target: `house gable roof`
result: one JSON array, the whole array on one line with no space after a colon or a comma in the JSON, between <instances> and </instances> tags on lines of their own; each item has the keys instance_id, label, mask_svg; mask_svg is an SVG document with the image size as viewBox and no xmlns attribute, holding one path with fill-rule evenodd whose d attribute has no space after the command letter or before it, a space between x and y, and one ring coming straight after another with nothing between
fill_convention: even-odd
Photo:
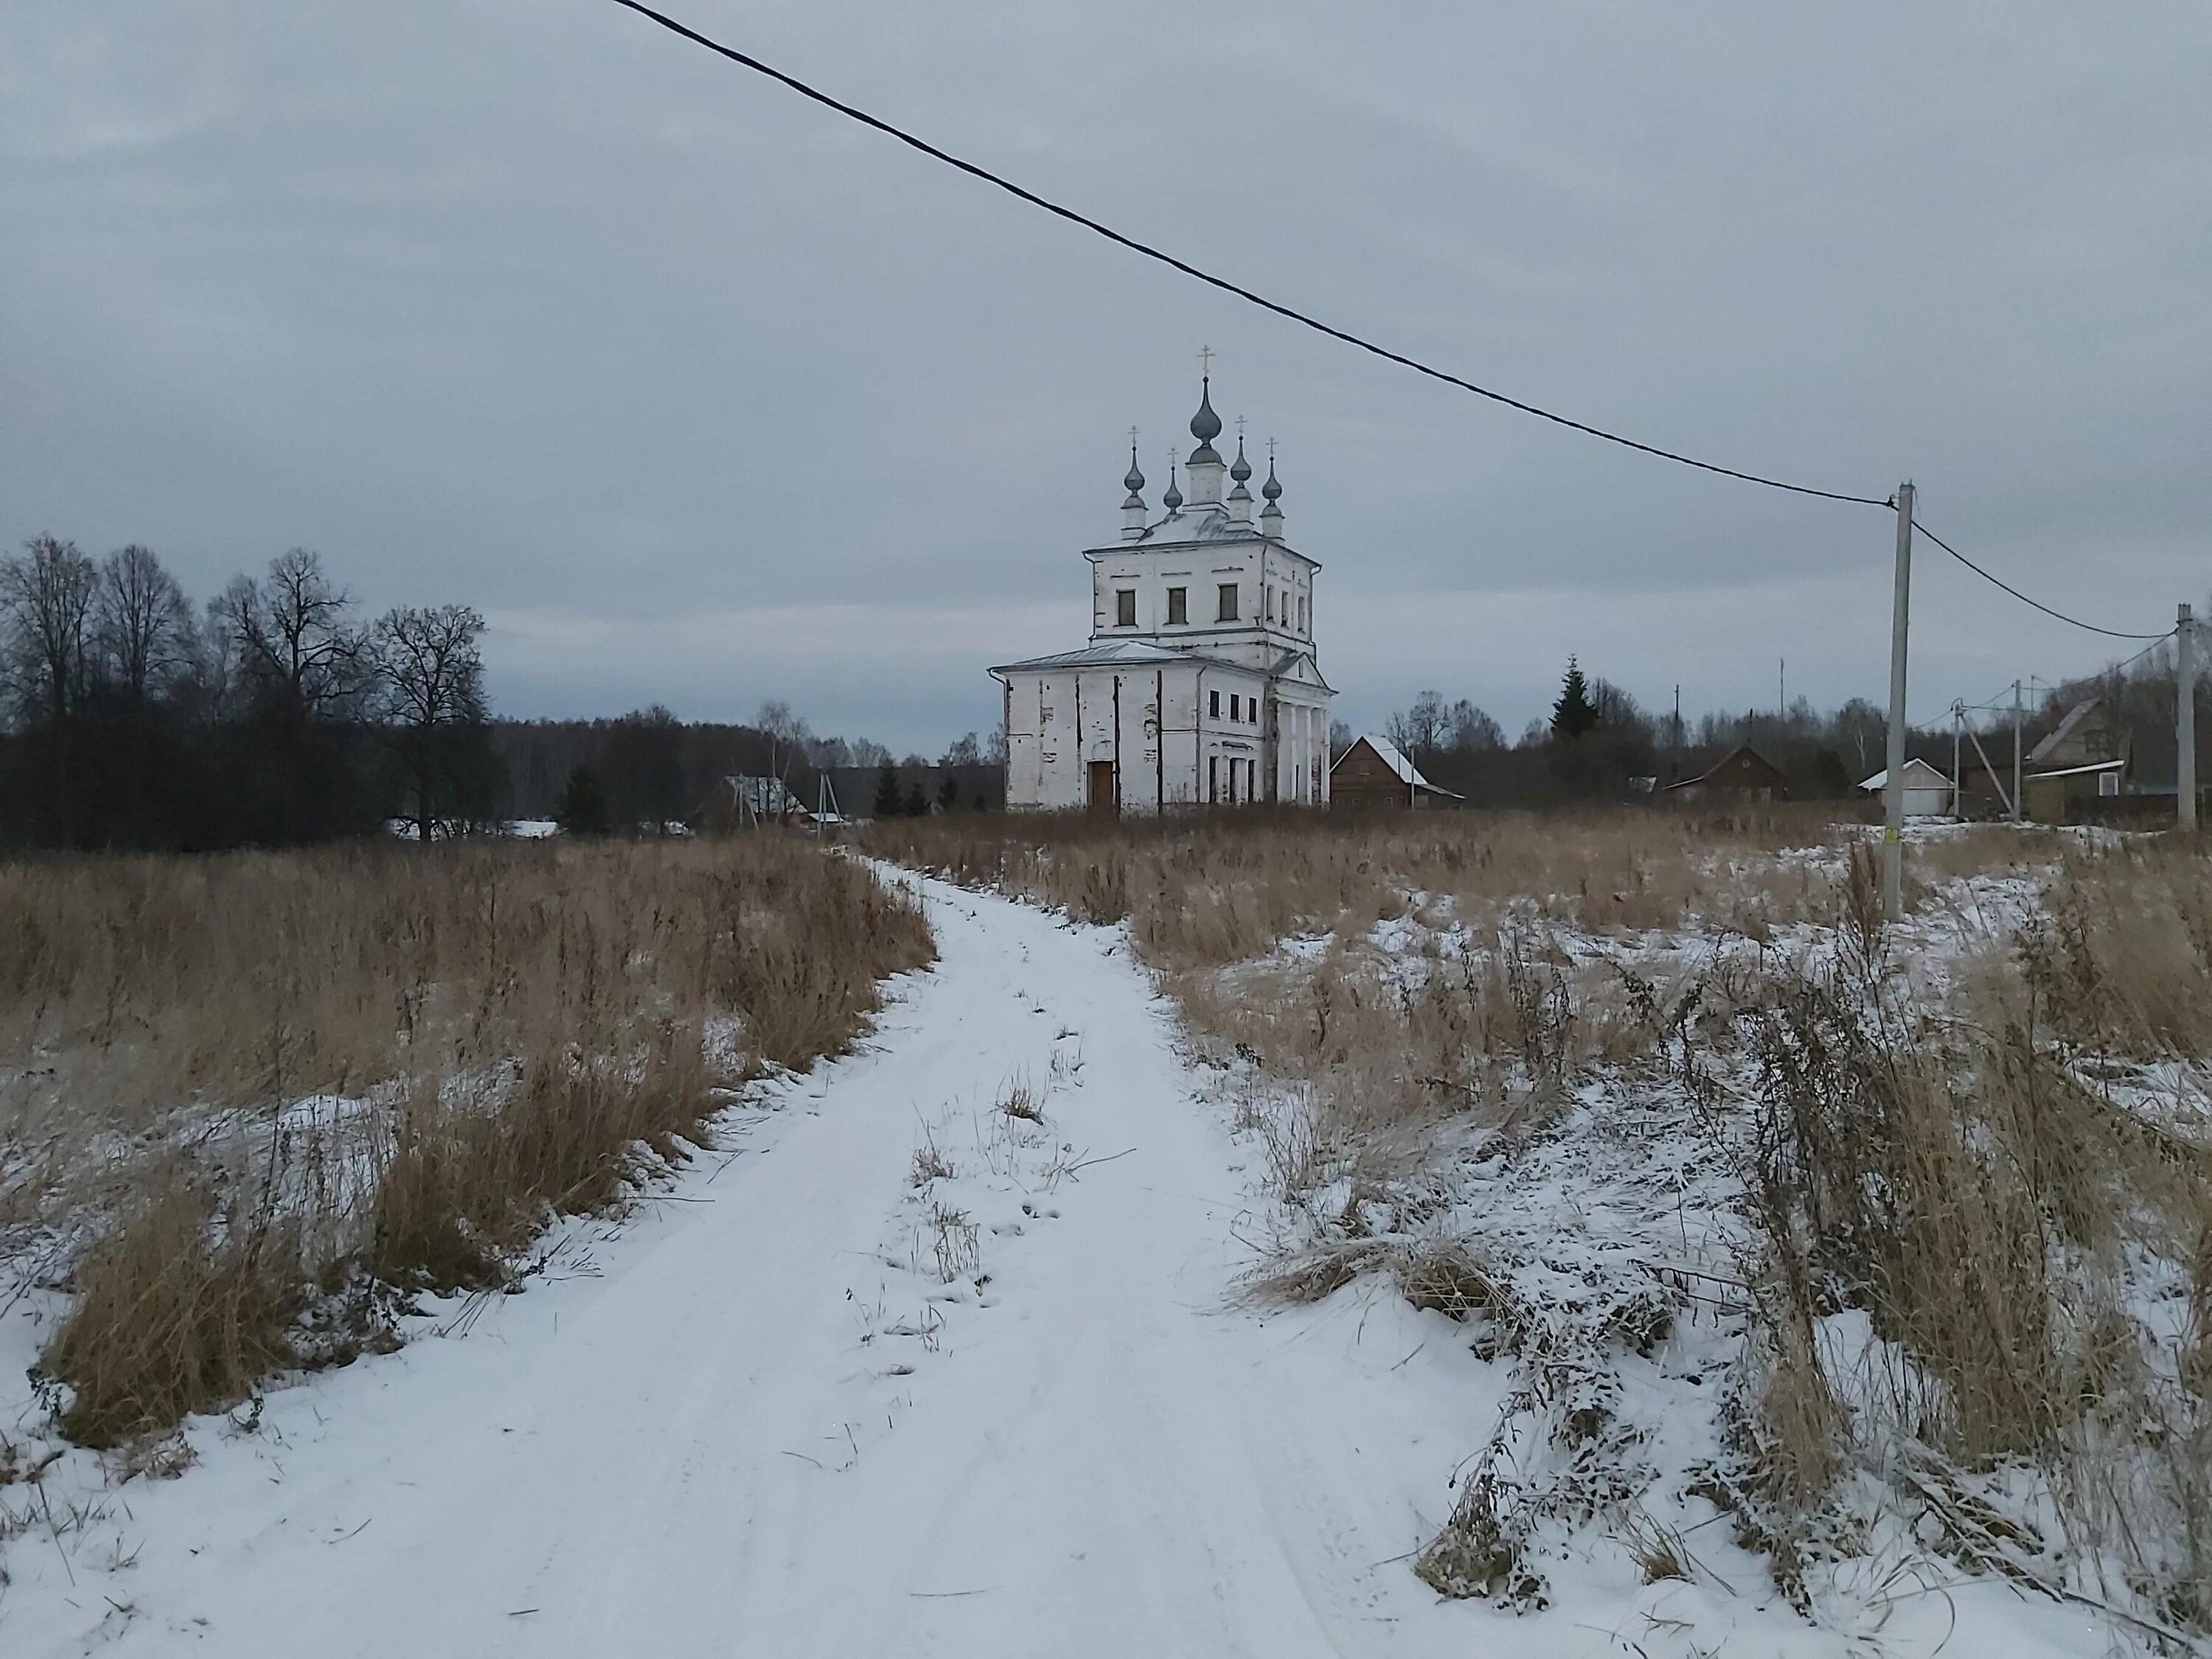
<instances>
[{"instance_id":1,"label":"house gable roof","mask_svg":"<svg viewBox=\"0 0 2212 1659\"><path fill-rule=\"evenodd\" d=\"M2033 746L2027 757L2030 765L2055 764L2094 758L2085 753L2077 754L2073 751L2083 748L2091 734L2092 717L2100 710L2102 700L2092 697L2077 703L2068 711L2057 727Z\"/></svg>"},{"instance_id":2,"label":"house gable roof","mask_svg":"<svg viewBox=\"0 0 2212 1659\"><path fill-rule=\"evenodd\" d=\"M1435 794L1457 799L1462 798L1454 792L1440 788L1426 779L1410 759L1389 738L1368 733L1358 739L1331 764L1332 774L1360 747L1366 746L1407 785Z\"/></svg>"},{"instance_id":3,"label":"house gable roof","mask_svg":"<svg viewBox=\"0 0 2212 1659\"><path fill-rule=\"evenodd\" d=\"M1949 787L1952 781L1937 768L1917 756L1907 759L1904 766L1907 788L1930 787ZM1887 787L1888 770L1885 768L1861 781L1857 787L1862 790L1876 791Z\"/></svg>"}]
</instances>

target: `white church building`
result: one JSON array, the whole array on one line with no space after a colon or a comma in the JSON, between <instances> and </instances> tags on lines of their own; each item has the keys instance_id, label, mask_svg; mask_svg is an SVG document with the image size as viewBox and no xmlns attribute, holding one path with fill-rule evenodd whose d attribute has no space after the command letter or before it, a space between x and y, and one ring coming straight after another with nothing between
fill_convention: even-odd
<instances>
[{"instance_id":1,"label":"white church building","mask_svg":"<svg viewBox=\"0 0 2212 1659\"><path fill-rule=\"evenodd\" d=\"M1225 464L1212 445L1223 425L1211 405L1209 377L1189 429L1199 444L1185 465L1190 499L1178 491L1172 458L1163 517L1151 520L1133 443L1120 540L1084 550L1091 579L1090 643L1075 650L1000 665L988 671L1003 684L1008 807L1134 812L1255 801L1324 805L1329 797L1329 688L1318 670L1314 640L1316 561L1287 544L1273 457L1256 516L1241 437L1234 463Z\"/></svg>"}]
</instances>

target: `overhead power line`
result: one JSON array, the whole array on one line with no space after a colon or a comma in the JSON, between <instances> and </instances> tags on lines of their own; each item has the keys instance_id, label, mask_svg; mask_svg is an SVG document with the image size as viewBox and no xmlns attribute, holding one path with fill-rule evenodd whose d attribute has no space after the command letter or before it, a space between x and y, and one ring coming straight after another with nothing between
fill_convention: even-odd
<instances>
[{"instance_id":1,"label":"overhead power line","mask_svg":"<svg viewBox=\"0 0 2212 1659\"><path fill-rule=\"evenodd\" d=\"M736 48L724 45L637 0L613 1L684 39L939 161L1123 247L1297 324L1431 378L1528 415L1647 455L1754 484L1822 499L1876 507L1892 506L1887 499L1826 489L1743 471L1660 447L1542 408L1420 362L1200 268L955 155Z\"/></svg>"},{"instance_id":2,"label":"overhead power line","mask_svg":"<svg viewBox=\"0 0 2212 1659\"><path fill-rule=\"evenodd\" d=\"M1959 562L2017 599L2054 618L2087 631L2118 639L2155 641L2166 638L2172 629L2152 633L2130 632L2112 629L2084 621L2058 611L2028 596L1958 551L1914 518L1914 528Z\"/></svg>"},{"instance_id":3,"label":"overhead power line","mask_svg":"<svg viewBox=\"0 0 2212 1659\"><path fill-rule=\"evenodd\" d=\"M1826 500L1895 509L1896 500L1813 487L1721 465L1664 448L1568 416L1481 385L1365 338L1198 266L969 161L858 106L849 104L749 53L717 40L639 0L612 0L678 37L772 81L815 102L934 160L1121 246L1293 323L1430 378L1540 420L1652 457L1764 487ZM2098 634L2122 639L2155 640L2166 635L2122 632L2081 621L2034 599L1957 551L1916 521L1916 526L1945 552L2012 596L2054 618Z\"/></svg>"}]
</instances>

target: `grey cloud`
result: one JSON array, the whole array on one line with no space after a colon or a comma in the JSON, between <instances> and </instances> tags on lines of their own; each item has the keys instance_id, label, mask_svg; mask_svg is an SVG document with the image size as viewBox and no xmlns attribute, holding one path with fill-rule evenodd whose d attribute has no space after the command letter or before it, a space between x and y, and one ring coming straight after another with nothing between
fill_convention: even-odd
<instances>
[{"instance_id":1,"label":"grey cloud","mask_svg":"<svg viewBox=\"0 0 2212 1659\"><path fill-rule=\"evenodd\" d=\"M1280 441L1294 538L1323 561L1323 659L1354 719L1372 719L1425 683L1479 697L1517 728L1571 649L1650 702L1761 702L1787 654L1794 688L1829 701L1882 684L1889 527L1881 514L1772 495L1602 448L1317 339L1030 212L601 5L16 3L0 21L0 533L155 544L198 593L295 542L318 545L368 602L465 599L490 613L494 696L510 713L608 711L656 697L703 718L787 696L820 724L927 749L994 715L989 658L1071 642L1084 629L1081 546L1114 534L1124 428L1139 423L1154 491L1192 407L1197 344L1218 349L1217 402ZM2212 261L2212 15L2172 3L2112 19L2056 3L1856 8L1240 4L753 7L700 0L685 15L830 88L1202 263L1518 396L1732 464L1877 495L1914 473L1932 524L2034 592L2117 626L2154 626L2207 586ZM1929 559L1914 673L1937 703L2017 673L2078 671L2105 650Z\"/></svg>"}]
</instances>

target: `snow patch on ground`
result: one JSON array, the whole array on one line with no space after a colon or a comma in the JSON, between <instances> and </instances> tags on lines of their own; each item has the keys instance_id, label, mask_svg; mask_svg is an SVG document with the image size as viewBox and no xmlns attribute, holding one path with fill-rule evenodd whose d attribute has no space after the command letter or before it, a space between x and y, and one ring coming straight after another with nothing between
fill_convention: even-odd
<instances>
[{"instance_id":1,"label":"snow patch on ground","mask_svg":"<svg viewBox=\"0 0 2212 1659\"><path fill-rule=\"evenodd\" d=\"M1369 1280L1306 1309L1255 1304L1243 1285L1279 1212L1262 1188L1262 1147L1215 1086L1178 1059L1172 1021L1121 934L922 881L941 962L896 987L872 1041L724 1125L726 1146L617 1220L573 1224L549 1241L526 1294L425 1304L404 1349L272 1391L254 1407L189 1425L190 1472L121 1480L83 1451L0 1493L9 1514L61 1516L0 1555L0 1649L9 1654L514 1655L1229 1656L1714 1654L2035 1656L2103 1652L2106 1638L2085 1614L2023 1602L1996 1583L1925 1582L1901 1560L1851 1565L1863 1582L1823 1588L1849 1615L1809 1626L1775 1595L1765 1569L1687 1506L1667 1511L1694 1560L1691 1577L1647 1583L1618 1550L1565 1534L1547 1561L1550 1610L1526 1619L1434 1596L1408 1565L1455 1504L1454 1476L1514 1405L1515 1367L1482 1355L1483 1333ZM1674 1195L1707 1175L1665 1145L1592 1181L1568 1125L1534 1161L1473 1171L1445 1200L1518 1216L1507 1272L1566 1296L1724 1258L1726 1240L1693 1236ZM1673 1403L1709 1386L1726 1314L1657 1337L1611 1409L1649 1430L1654 1458L1679 1464L1699 1431ZM20 1378L55 1307L33 1296L0 1316L0 1376ZM0 1384L0 1426L35 1423L40 1403ZM1004 1109L1019 1085L1036 1115Z\"/></svg>"}]
</instances>

